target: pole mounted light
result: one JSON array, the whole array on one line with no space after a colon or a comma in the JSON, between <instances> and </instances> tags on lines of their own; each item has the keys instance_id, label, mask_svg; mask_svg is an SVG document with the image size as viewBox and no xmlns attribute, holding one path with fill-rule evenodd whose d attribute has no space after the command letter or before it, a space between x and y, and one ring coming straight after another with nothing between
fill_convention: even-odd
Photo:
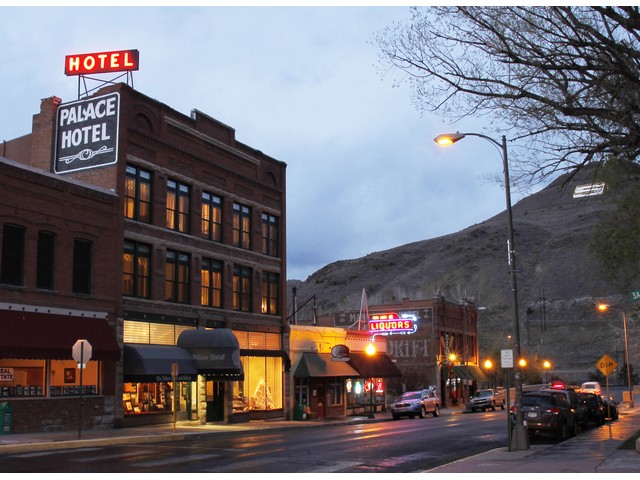
<instances>
[{"instance_id":1,"label":"pole mounted light","mask_svg":"<svg viewBox=\"0 0 640 480\"><path fill-rule=\"evenodd\" d=\"M627 367L627 378L629 394L629 407L634 408L633 386L631 380L631 369L629 361L629 353L628 340L627 327L626 314L624 310L604 303L597 304L597 308L601 313L607 312L610 308L614 308L618 310L622 313L623 321L623 326L625 346L625 359Z\"/></svg>"},{"instance_id":2,"label":"pole mounted light","mask_svg":"<svg viewBox=\"0 0 640 480\"><path fill-rule=\"evenodd\" d=\"M508 260L511 280L512 300L513 332L513 345L516 358L521 358L520 333L518 310L518 298L516 276L516 265L511 198L506 137L502 135L501 142L483 134L475 133L463 133L458 132L438 135L434 140L438 145L449 146L468 136L480 137L490 142L500 150L502 155L508 225L508 237L507 241L508 253ZM524 422L522 408L522 374L520 365L514 364L515 380L515 398L516 420L513 431L510 448L512 450L525 450L529 448L528 434Z\"/></svg>"}]
</instances>

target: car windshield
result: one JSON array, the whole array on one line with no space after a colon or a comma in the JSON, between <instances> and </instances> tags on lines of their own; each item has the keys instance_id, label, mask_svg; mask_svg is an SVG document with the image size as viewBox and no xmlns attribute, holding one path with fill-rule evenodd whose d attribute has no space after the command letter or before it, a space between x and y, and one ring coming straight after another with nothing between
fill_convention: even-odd
<instances>
[{"instance_id":1,"label":"car windshield","mask_svg":"<svg viewBox=\"0 0 640 480\"><path fill-rule=\"evenodd\" d=\"M421 394L418 392L414 392L410 393L407 393L402 395L398 400L411 400L418 399L418 401L421 397Z\"/></svg>"},{"instance_id":2,"label":"car windshield","mask_svg":"<svg viewBox=\"0 0 640 480\"><path fill-rule=\"evenodd\" d=\"M485 390L480 390L482 391L478 391L475 396L478 397L484 397L491 396L493 392Z\"/></svg>"}]
</instances>

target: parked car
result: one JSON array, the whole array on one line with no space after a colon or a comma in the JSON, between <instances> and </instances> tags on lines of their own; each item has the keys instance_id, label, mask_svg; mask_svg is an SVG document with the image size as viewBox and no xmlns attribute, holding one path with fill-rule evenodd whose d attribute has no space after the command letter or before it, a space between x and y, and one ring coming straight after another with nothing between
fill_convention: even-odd
<instances>
[{"instance_id":1,"label":"parked car","mask_svg":"<svg viewBox=\"0 0 640 480\"><path fill-rule=\"evenodd\" d=\"M581 401L583 401L587 408L587 423L592 423L597 426L602 426L607 418L606 405L600 396L594 393L579 392L578 395Z\"/></svg>"},{"instance_id":2,"label":"parked car","mask_svg":"<svg viewBox=\"0 0 640 480\"><path fill-rule=\"evenodd\" d=\"M558 385L551 388L546 388L542 391L547 391L564 397L570 406L575 411L577 425L582 429L586 429L588 425L587 405L579 398L577 393L574 389L565 387L566 388L556 388L561 385Z\"/></svg>"},{"instance_id":3,"label":"parked car","mask_svg":"<svg viewBox=\"0 0 640 480\"><path fill-rule=\"evenodd\" d=\"M481 389L474 393L472 397L469 400L469 404L468 408L473 412L480 409L484 411L489 408L494 411L499 407L504 411L506 404L506 400L504 390L499 391L492 389Z\"/></svg>"},{"instance_id":4,"label":"parked car","mask_svg":"<svg viewBox=\"0 0 640 480\"><path fill-rule=\"evenodd\" d=\"M601 395L602 391L601 386L599 382L591 381L590 382L586 382L581 384L580 390L583 392L589 393L593 393L597 395Z\"/></svg>"},{"instance_id":5,"label":"parked car","mask_svg":"<svg viewBox=\"0 0 640 480\"><path fill-rule=\"evenodd\" d=\"M406 392L394 400L390 407L393 420L397 420L402 416L407 416L411 418L418 416L423 419L429 412L435 417L440 416L440 399L433 390L425 389L426 390Z\"/></svg>"},{"instance_id":6,"label":"parked car","mask_svg":"<svg viewBox=\"0 0 640 480\"><path fill-rule=\"evenodd\" d=\"M618 420L619 416L618 409L618 403L610 396L602 395L601 397L605 405L605 409L606 419L614 420Z\"/></svg>"},{"instance_id":7,"label":"parked car","mask_svg":"<svg viewBox=\"0 0 640 480\"><path fill-rule=\"evenodd\" d=\"M523 419L529 435L534 436L540 434L552 434L561 441L577 434L577 419L574 411L569 404L564 396L555 393L551 391L539 391L537 392L528 392L521 394ZM516 421L515 414L515 406L512 406L510 410L514 422Z\"/></svg>"}]
</instances>

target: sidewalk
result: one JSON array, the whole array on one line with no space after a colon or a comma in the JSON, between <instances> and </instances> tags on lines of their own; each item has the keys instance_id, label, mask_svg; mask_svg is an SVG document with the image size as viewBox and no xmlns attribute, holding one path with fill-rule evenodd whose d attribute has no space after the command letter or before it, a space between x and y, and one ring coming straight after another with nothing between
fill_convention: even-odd
<instances>
[{"instance_id":1,"label":"sidewalk","mask_svg":"<svg viewBox=\"0 0 640 480\"><path fill-rule=\"evenodd\" d=\"M640 429L640 407L634 409L622 408L620 412L620 419L611 423L611 432L608 423L599 428L593 428L559 444L534 444L527 450L509 452L507 447L497 449L457 461L428 471L430 473L621 473L640 473L640 451L619 448L626 440L634 436Z\"/></svg>"},{"instance_id":2,"label":"sidewalk","mask_svg":"<svg viewBox=\"0 0 640 480\"><path fill-rule=\"evenodd\" d=\"M632 410L620 409L620 420L611 423L611 439L608 425L581 433L577 436L559 444L534 444L527 450L509 452L506 446L435 468L429 473L499 473L522 472L585 473L640 473L640 453L635 450L620 450L620 444L640 431L640 406ZM165 425L104 430L83 430L78 439L78 431L0 435L0 455L40 451L135 443L146 443L181 440L190 435L226 434L240 434L245 431L254 432L258 430L284 430L292 428L311 428L331 425L368 423L392 420L388 413L377 413L373 419L363 416L301 421L257 421L241 424L218 424L196 425L184 422L177 423L174 431L173 424ZM443 416L463 413L463 408L444 408L440 411Z\"/></svg>"}]
</instances>

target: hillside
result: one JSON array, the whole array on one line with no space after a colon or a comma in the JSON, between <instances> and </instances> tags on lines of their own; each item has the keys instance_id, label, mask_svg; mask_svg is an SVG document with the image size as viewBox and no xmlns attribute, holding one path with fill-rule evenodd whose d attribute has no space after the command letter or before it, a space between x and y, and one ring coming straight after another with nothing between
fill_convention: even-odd
<instances>
[{"instance_id":1,"label":"hillside","mask_svg":"<svg viewBox=\"0 0 640 480\"><path fill-rule=\"evenodd\" d=\"M628 292L618 292L599 277L597 262L589 250L595 228L616 208L616 201L631 189L639 187L640 173L636 170L608 175L606 191L600 196L572 198L576 186L603 180L604 171L591 168L578 173L573 178L561 177L539 192L525 198L513 206L521 339L523 352L551 358L555 369L593 371L595 363L605 352L623 363L622 321L612 316L608 326L593 306L596 300L607 297L610 302L623 300ZM511 293L506 249L507 225L506 211L454 234L400 246L356 259L335 262L314 273L305 281L291 281L288 288L297 287L298 305L315 295L319 315L330 315L343 310L359 310L362 290L366 289L370 305L397 302L403 298L420 299L443 295L450 301L472 300L482 308L479 324L480 354L489 354L509 346L507 338L513 331L510 317ZM631 352L638 352L638 336L630 334Z\"/></svg>"}]
</instances>

